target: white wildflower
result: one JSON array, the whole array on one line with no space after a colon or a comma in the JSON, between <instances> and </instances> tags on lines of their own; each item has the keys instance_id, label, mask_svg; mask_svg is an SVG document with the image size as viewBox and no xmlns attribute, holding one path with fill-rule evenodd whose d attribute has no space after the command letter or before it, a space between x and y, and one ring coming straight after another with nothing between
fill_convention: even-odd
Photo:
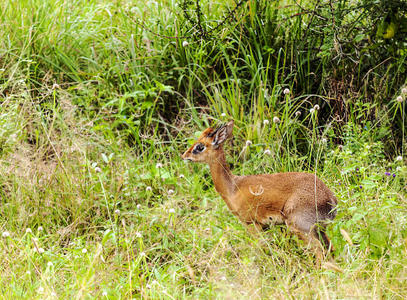
<instances>
[{"instance_id":1,"label":"white wildflower","mask_svg":"<svg viewBox=\"0 0 407 300\"><path fill-rule=\"evenodd\" d=\"M151 285L149 284L147 284L146 287L147 289L151 289Z\"/></svg>"},{"instance_id":2,"label":"white wildflower","mask_svg":"<svg viewBox=\"0 0 407 300\"><path fill-rule=\"evenodd\" d=\"M263 122L263 125L268 125L269 124L269 120L265 119Z\"/></svg>"},{"instance_id":3,"label":"white wildflower","mask_svg":"<svg viewBox=\"0 0 407 300\"><path fill-rule=\"evenodd\" d=\"M53 265L54 264L50 261L47 263L48 267L52 267Z\"/></svg>"},{"instance_id":4,"label":"white wildflower","mask_svg":"<svg viewBox=\"0 0 407 300\"><path fill-rule=\"evenodd\" d=\"M180 174L179 177L179 178L183 179L185 177L184 174Z\"/></svg>"},{"instance_id":5,"label":"white wildflower","mask_svg":"<svg viewBox=\"0 0 407 300\"><path fill-rule=\"evenodd\" d=\"M310 112L312 115L315 111L315 109L313 108L312 109L311 107Z\"/></svg>"},{"instance_id":6,"label":"white wildflower","mask_svg":"<svg viewBox=\"0 0 407 300\"><path fill-rule=\"evenodd\" d=\"M225 281L226 279L225 275L224 277L223 275L221 278L222 281Z\"/></svg>"},{"instance_id":7,"label":"white wildflower","mask_svg":"<svg viewBox=\"0 0 407 300\"><path fill-rule=\"evenodd\" d=\"M398 103L399 101L399 103L403 102L403 97L402 96L398 96L396 99Z\"/></svg>"},{"instance_id":8,"label":"white wildflower","mask_svg":"<svg viewBox=\"0 0 407 300\"><path fill-rule=\"evenodd\" d=\"M39 294L45 293L44 292L44 288L43 287L39 287L37 291Z\"/></svg>"},{"instance_id":9,"label":"white wildflower","mask_svg":"<svg viewBox=\"0 0 407 300\"><path fill-rule=\"evenodd\" d=\"M26 273L27 275L31 275L31 271L27 270Z\"/></svg>"},{"instance_id":10,"label":"white wildflower","mask_svg":"<svg viewBox=\"0 0 407 300\"><path fill-rule=\"evenodd\" d=\"M226 113L221 113L221 117L226 117Z\"/></svg>"},{"instance_id":11,"label":"white wildflower","mask_svg":"<svg viewBox=\"0 0 407 300\"><path fill-rule=\"evenodd\" d=\"M189 42L187 41L183 41L182 44L183 47L187 47L189 44Z\"/></svg>"},{"instance_id":12,"label":"white wildflower","mask_svg":"<svg viewBox=\"0 0 407 300\"><path fill-rule=\"evenodd\" d=\"M295 114L296 118L297 117L301 116L301 111L297 111Z\"/></svg>"},{"instance_id":13,"label":"white wildflower","mask_svg":"<svg viewBox=\"0 0 407 300\"><path fill-rule=\"evenodd\" d=\"M10 233L8 231L4 231L2 234L2 237L5 238L10 236Z\"/></svg>"},{"instance_id":14,"label":"white wildflower","mask_svg":"<svg viewBox=\"0 0 407 300\"><path fill-rule=\"evenodd\" d=\"M290 90L287 88L285 88L283 92L285 96L286 95L290 93Z\"/></svg>"},{"instance_id":15,"label":"white wildflower","mask_svg":"<svg viewBox=\"0 0 407 300\"><path fill-rule=\"evenodd\" d=\"M322 138L321 141L324 145L325 144L327 143L327 139L326 138Z\"/></svg>"},{"instance_id":16,"label":"white wildflower","mask_svg":"<svg viewBox=\"0 0 407 300\"><path fill-rule=\"evenodd\" d=\"M152 191L152 187L151 186L147 186L146 189L147 192L151 192Z\"/></svg>"},{"instance_id":17,"label":"white wildflower","mask_svg":"<svg viewBox=\"0 0 407 300\"><path fill-rule=\"evenodd\" d=\"M168 212L172 214L175 213L175 209L173 208L171 208L171 210L170 208Z\"/></svg>"},{"instance_id":18,"label":"white wildflower","mask_svg":"<svg viewBox=\"0 0 407 300\"><path fill-rule=\"evenodd\" d=\"M402 156L397 156L396 159L396 161L402 161L403 160Z\"/></svg>"},{"instance_id":19,"label":"white wildflower","mask_svg":"<svg viewBox=\"0 0 407 300\"><path fill-rule=\"evenodd\" d=\"M103 297L106 297L107 296L107 292L105 291L103 291L102 294Z\"/></svg>"},{"instance_id":20,"label":"white wildflower","mask_svg":"<svg viewBox=\"0 0 407 300\"><path fill-rule=\"evenodd\" d=\"M52 87L53 91L55 89L59 89L60 88L59 84L55 83L54 83Z\"/></svg>"},{"instance_id":21,"label":"white wildflower","mask_svg":"<svg viewBox=\"0 0 407 300\"><path fill-rule=\"evenodd\" d=\"M174 194L174 190L173 189L169 189L168 191L168 195L170 195Z\"/></svg>"},{"instance_id":22,"label":"white wildflower","mask_svg":"<svg viewBox=\"0 0 407 300\"><path fill-rule=\"evenodd\" d=\"M156 166L157 170L158 169L163 167L163 164L161 163L157 163Z\"/></svg>"},{"instance_id":23,"label":"white wildflower","mask_svg":"<svg viewBox=\"0 0 407 300\"><path fill-rule=\"evenodd\" d=\"M136 232L135 234L137 238L142 238L142 234L140 232Z\"/></svg>"},{"instance_id":24,"label":"white wildflower","mask_svg":"<svg viewBox=\"0 0 407 300\"><path fill-rule=\"evenodd\" d=\"M316 111L320 110L320 106L317 104L314 105L314 110L316 110Z\"/></svg>"},{"instance_id":25,"label":"white wildflower","mask_svg":"<svg viewBox=\"0 0 407 300\"><path fill-rule=\"evenodd\" d=\"M82 251L83 254L87 253L87 249L85 248L83 248Z\"/></svg>"},{"instance_id":26,"label":"white wildflower","mask_svg":"<svg viewBox=\"0 0 407 300\"><path fill-rule=\"evenodd\" d=\"M31 228L26 228L26 233L32 233L32 232Z\"/></svg>"},{"instance_id":27,"label":"white wildflower","mask_svg":"<svg viewBox=\"0 0 407 300\"><path fill-rule=\"evenodd\" d=\"M403 87L405 88L402 88L401 92L403 93L401 94L407 94L407 87Z\"/></svg>"},{"instance_id":28,"label":"white wildflower","mask_svg":"<svg viewBox=\"0 0 407 300\"><path fill-rule=\"evenodd\" d=\"M139 209L141 208L141 204L137 204L136 208Z\"/></svg>"},{"instance_id":29,"label":"white wildflower","mask_svg":"<svg viewBox=\"0 0 407 300\"><path fill-rule=\"evenodd\" d=\"M145 252L140 252L139 256L140 254L140 257L145 257L146 256Z\"/></svg>"},{"instance_id":30,"label":"white wildflower","mask_svg":"<svg viewBox=\"0 0 407 300\"><path fill-rule=\"evenodd\" d=\"M273 122L277 124L280 123L280 119L276 116L273 118Z\"/></svg>"},{"instance_id":31,"label":"white wildflower","mask_svg":"<svg viewBox=\"0 0 407 300\"><path fill-rule=\"evenodd\" d=\"M263 153L265 155L271 155L271 153L270 149L266 149Z\"/></svg>"},{"instance_id":32,"label":"white wildflower","mask_svg":"<svg viewBox=\"0 0 407 300\"><path fill-rule=\"evenodd\" d=\"M249 140L246 141L246 146L248 146L252 145L252 142Z\"/></svg>"},{"instance_id":33,"label":"white wildflower","mask_svg":"<svg viewBox=\"0 0 407 300\"><path fill-rule=\"evenodd\" d=\"M37 232L39 232L43 231L43 227L41 226L39 226L37 230L39 231Z\"/></svg>"},{"instance_id":34,"label":"white wildflower","mask_svg":"<svg viewBox=\"0 0 407 300\"><path fill-rule=\"evenodd\" d=\"M96 172L100 173L101 172L101 168L99 167L95 167L94 171L95 169L95 173Z\"/></svg>"},{"instance_id":35,"label":"white wildflower","mask_svg":"<svg viewBox=\"0 0 407 300\"><path fill-rule=\"evenodd\" d=\"M37 251L37 252L41 254L45 252L46 251L42 248L39 248L35 250Z\"/></svg>"}]
</instances>

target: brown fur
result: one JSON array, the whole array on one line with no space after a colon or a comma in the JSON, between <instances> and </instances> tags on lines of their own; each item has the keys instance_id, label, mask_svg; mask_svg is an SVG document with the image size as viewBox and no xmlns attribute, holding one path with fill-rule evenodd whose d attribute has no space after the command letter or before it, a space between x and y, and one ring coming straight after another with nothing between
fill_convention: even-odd
<instances>
[{"instance_id":1,"label":"brown fur","mask_svg":"<svg viewBox=\"0 0 407 300\"><path fill-rule=\"evenodd\" d=\"M209 164L215 188L225 201L229 209L245 224L254 224L257 230L273 224L285 224L313 247L319 260L323 257L323 246L329 247L329 240L324 231L327 220L332 220L336 214L337 199L329 188L318 178L314 174L293 172L244 176L237 176L232 174L227 164L222 146L226 139L232 135L233 120L226 125L215 130L211 128L206 129L198 139L195 144L182 155L182 159L198 162L204 162ZM195 148L200 143L206 148L198 154Z\"/></svg>"}]
</instances>

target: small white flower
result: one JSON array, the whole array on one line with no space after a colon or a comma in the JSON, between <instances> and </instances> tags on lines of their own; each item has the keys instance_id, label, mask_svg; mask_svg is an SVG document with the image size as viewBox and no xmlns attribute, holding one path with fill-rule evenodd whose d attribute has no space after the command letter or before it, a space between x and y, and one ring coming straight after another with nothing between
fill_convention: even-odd
<instances>
[{"instance_id":1,"label":"small white flower","mask_svg":"<svg viewBox=\"0 0 407 300\"><path fill-rule=\"evenodd\" d=\"M311 107L310 112L312 115L315 111L315 109L313 108L312 109Z\"/></svg>"},{"instance_id":2,"label":"small white flower","mask_svg":"<svg viewBox=\"0 0 407 300\"><path fill-rule=\"evenodd\" d=\"M56 292L52 291L51 294L52 297L57 297L57 296Z\"/></svg>"},{"instance_id":3,"label":"small white flower","mask_svg":"<svg viewBox=\"0 0 407 300\"><path fill-rule=\"evenodd\" d=\"M179 177L179 178L183 179L185 177L184 174L180 174Z\"/></svg>"},{"instance_id":4,"label":"small white flower","mask_svg":"<svg viewBox=\"0 0 407 300\"><path fill-rule=\"evenodd\" d=\"M402 96L398 96L396 99L398 103L399 101L399 103L403 102L403 97Z\"/></svg>"},{"instance_id":5,"label":"small white flower","mask_svg":"<svg viewBox=\"0 0 407 300\"><path fill-rule=\"evenodd\" d=\"M405 88L402 88L401 92L403 93L401 94L407 94L407 87L403 87Z\"/></svg>"},{"instance_id":6,"label":"small white flower","mask_svg":"<svg viewBox=\"0 0 407 300\"><path fill-rule=\"evenodd\" d=\"M152 187L151 186L147 186L146 189L147 192L151 192L152 191Z\"/></svg>"},{"instance_id":7,"label":"small white flower","mask_svg":"<svg viewBox=\"0 0 407 300\"><path fill-rule=\"evenodd\" d=\"M146 287L147 289L151 289L151 285L149 284L147 284Z\"/></svg>"},{"instance_id":8,"label":"small white flower","mask_svg":"<svg viewBox=\"0 0 407 300\"><path fill-rule=\"evenodd\" d=\"M276 116L273 118L273 122L277 124L280 123L280 119Z\"/></svg>"},{"instance_id":9,"label":"small white flower","mask_svg":"<svg viewBox=\"0 0 407 300\"><path fill-rule=\"evenodd\" d=\"M102 294L103 297L106 297L107 296L107 292L105 291L103 291Z\"/></svg>"},{"instance_id":10,"label":"small white flower","mask_svg":"<svg viewBox=\"0 0 407 300\"><path fill-rule=\"evenodd\" d=\"M187 47L189 45L188 41L183 41L182 44L183 47Z\"/></svg>"},{"instance_id":11,"label":"small white flower","mask_svg":"<svg viewBox=\"0 0 407 300\"><path fill-rule=\"evenodd\" d=\"M290 90L287 88L285 88L283 92L285 96L286 95L290 93Z\"/></svg>"},{"instance_id":12,"label":"small white flower","mask_svg":"<svg viewBox=\"0 0 407 300\"><path fill-rule=\"evenodd\" d=\"M95 169L95 173L96 172L100 173L101 172L101 168L99 167L95 167L94 171Z\"/></svg>"},{"instance_id":13,"label":"small white flower","mask_svg":"<svg viewBox=\"0 0 407 300\"><path fill-rule=\"evenodd\" d=\"M157 170L158 169L163 167L163 164L161 163L157 163L156 166Z\"/></svg>"},{"instance_id":14,"label":"small white flower","mask_svg":"<svg viewBox=\"0 0 407 300\"><path fill-rule=\"evenodd\" d=\"M270 149L266 149L263 153L265 155L271 155L271 153Z\"/></svg>"},{"instance_id":15,"label":"small white flower","mask_svg":"<svg viewBox=\"0 0 407 300\"><path fill-rule=\"evenodd\" d=\"M87 253L87 249L85 248L83 248L82 251L83 254Z\"/></svg>"},{"instance_id":16,"label":"small white flower","mask_svg":"<svg viewBox=\"0 0 407 300\"><path fill-rule=\"evenodd\" d=\"M46 251L42 248L39 248L35 250L37 251L37 252L41 254L45 252Z\"/></svg>"},{"instance_id":17,"label":"small white flower","mask_svg":"<svg viewBox=\"0 0 407 300\"><path fill-rule=\"evenodd\" d=\"M136 208L139 209L141 208L141 204L137 204Z\"/></svg>"},{"instance_id":18,"label":"small white flower","mask_svg":"<svg viewBox=\"0 0 407 300\"><path fill-rule=\"evenodd\" d=\"M113 212L118 215L120 214L120 210L118 209L117 209Z\"/></svg>"},{"instance_id":19,"label":"small white flower","mask_svg":"<svg viewBox=\"0 0 407 300\"><path fill-rule=\"evenodd\" d=\"M225 281L226 279L225 275L224 277L223 275L221 278L222 281Z\"/></svg>"},{"instance_id":20,"label":"small white flower","mask_svg":"<svg viewBox=\"0 0 407 300\"><path fill-rule=\"evenodd\" d=\"M158 281L157 280L153 280L152 283L152 285L157 285L158 283Z\"/></svg>"},{"instance_id":21,"label":"small white flower","mask_svg":"<svg viewBox=\"0 0 407 300\"><path fill-rule=\"evenodd\" d=\"M52 89L59 89L60 88L59 84L55 83L54 83L52 87Z\"/></svg>"},{"instance_id":22,"label":"small white flower","mask_svg":"<svg viewBox=\"0 0 407 300\"><path fill-rule=\"evenodd\" d=\"M317 104L314 105L314 110L316 110L316 111L320 110L320 106Z\"/></svg>"},{"instance_id":23,"label":"small white flower","mask_svg":"<svg viewBox=\"0 0 407 300\"><path fill-rule=\"evenodd\" d=\"M208 227L203 230L206 232L210 232L212 230Z\"/></svg>"},{"instance_id":24,"label":"small white flower","mask_svg":"<svg viewBox=\"0 0 407 300\"><path fill-rule=\"evenodd\" d=\"M39 232L43 231L43 227L41 226L39 226L37 230L39 231L37 232Z\"/></svg>"},{"instance_id":25,"label":"small white flower","mask_svg":"<svg viewBox=\"0 0 407 300\"><path fill-rule=\"evenodd\" d=\"M226 113L221 113L221 117L225 117L226 115Z\"/></svg>"},{"instance_id":26,"label":"small white flower","mask_svg":"<svg viewBox=\"0 0 407 300\"><path fill-rule=\"evenodd\" d=\"M246 141L246 146L248 146L252 145L252 142L249 140Z\"/></svg>"},{"instance_id":27,"label":"small white flower","mask_svg":"<svg viewBox=\"0 0 407 300\"><path fill-rule=\"evenodd\" d=\"M140 252L139 256L140 254L140 257L145 257L146 256L145 252Z\"/></svg>"},{"instance_id":28,"label":"small white flower","mask_svg":"<svg viewBox=\"0 0 407 300\"><path fill-rule=\"evenodd\" d=\"M326 138L322 138L321 141L321 142L325 144L326 142L327 144L327 139Z\"/></svg>"},{"instance_id":29,"label":"small white flower","mask_svg":"<svg viewBox=\"0 0 407 300\"><path fill-rule=\"evenodd\" d=\"M402 161L403 160L402 156L397 156L396 159L396 161Z\"/></svg>"},{"instance_id":30,"label":"small white flower","mask_svg":"<svg viewBox=\"0 0 407 300\"><path fill-rule=\"evenodd\" d=\"M339 150L343 150L343 145L340 145L338 146Z\"/></svg>"},{"instance_id":31,"label":"small white flower","mask_svg":"<svg viewBox=\"0 0 407 300\"><path fill-rule=\"evenodd\" d=\"M26 228L26 233L32 233L32 232L31 228Z\"/></svg>"},{"instance_id":32,"label":"small white flower","mask_svg":"<svg viewBox=\"0 0 407 300\"><path fill-rule=\"evenodd\" d=\"M295 114L296 118L297 117L301 116L301 111L297 111Z\"/></svg>"},{"instance_id":33,"label":"small white flower","mask_svg":"<svg viewBox=\"0 0 407 300\"><path fill-rule=\"evenodd\" d=\"M263 122L263 125L268 125L269 124L269 120L265 119Z\"/></svg>"},{"instance_id":34,"label":"small white flower","mask_svg":"<svg viewBox=\"0 0 407 300\"><path fill-rule=\"evenodd\" d=\"M168 195L170 195L174 194L174 190L173 189L169 189L168 191Z\"/></svg>"},{"instance_id":35,"label":"small white flower","mask_svg":"<svg viewBox=\"0 0 407 300\"><path fill-rule=\"evenodd\" d=\"M31 271L27 270L26 273L27 275L31 275Z\"/></svg>"},{"instance_id":36,"label":"small white flower","mask_svg":"<svg viewBox=\"0 0 407 300\"><path fill-rule=\"evenodd\" d=\"M48 267L52 267L53 265L54 264L50 261L47 263Z\"/></svg>"},{"instance_id":37,"label":"small white flower","mask_svg":"<svg viewBox=\"0 0 407 300\"><path fill-rule=\"evenodd\" d=\"M170 208L168 212L172 214L175 213L175 209L173 208L171 208L171 210Z\"/></svg>"},{"instance_id":38,"label":"small white flower","mask_svg":"<svg viewBox=\"0 0 407 300\"><path fill-rule=\"evenodd\" d=\"M135 234L137 238L142 238L142 234L140 232L136 232Z\"/></svg>"},{"instance_id":39,"label":"small white flower","mask_svg":"<svg viewBox=\"0 0 407 300\"><path fill-rule=\"evenodd\" d=\"M39 287L37 291L40 295L41 294L44 292L44 288L43 287Z\"/></svg>"},{"instance_id":40,"label":"small white flower","mask_svg":"<svg viewBox=\"0 0 407 300\"><path fill-rule=\"evenodd\" d=\"M8 231L4 231L2 234L2 237L5 238L10 236L10 233Z\"/></svg>"}]
</instances>

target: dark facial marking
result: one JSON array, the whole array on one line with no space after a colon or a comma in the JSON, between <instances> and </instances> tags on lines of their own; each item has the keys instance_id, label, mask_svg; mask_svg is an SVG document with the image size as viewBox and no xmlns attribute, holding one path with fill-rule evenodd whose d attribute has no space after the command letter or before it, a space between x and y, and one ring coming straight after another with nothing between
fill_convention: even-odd
<instances>
[{"instance_id":1,"label":"dark facial marking","mask_svg":"<svg viewBox=\"0 0 407 300\"><path fill-rule=\"evenodd\" d=\"M205 151L205 147L204 144L200 143L198 144L197 144L194 148L192 152L194 154L198 154L202 152L204 149Z\"/></svg>"}]
</instances>

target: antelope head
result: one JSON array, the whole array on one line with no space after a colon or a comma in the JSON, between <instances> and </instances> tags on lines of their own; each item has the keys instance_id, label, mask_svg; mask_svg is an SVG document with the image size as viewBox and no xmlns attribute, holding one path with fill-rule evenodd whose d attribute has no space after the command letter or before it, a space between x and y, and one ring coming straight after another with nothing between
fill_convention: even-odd
<instances>
[{"instance_id":1,"label":"antelope head","mask_svg":"<svg viewBox=\"0 0 407 300\"><path fill-rule=\"evenodd\" d=\"M207 128L201 135L193 145L182 155L182 159L197 162L204 162L209 163L220 154L221 154L223 150L222 146L225 141L232 136L234 123L235 122L231 121L226 124L220 126L215 129L211 128Z\"/></svg>"}]
</instances>

